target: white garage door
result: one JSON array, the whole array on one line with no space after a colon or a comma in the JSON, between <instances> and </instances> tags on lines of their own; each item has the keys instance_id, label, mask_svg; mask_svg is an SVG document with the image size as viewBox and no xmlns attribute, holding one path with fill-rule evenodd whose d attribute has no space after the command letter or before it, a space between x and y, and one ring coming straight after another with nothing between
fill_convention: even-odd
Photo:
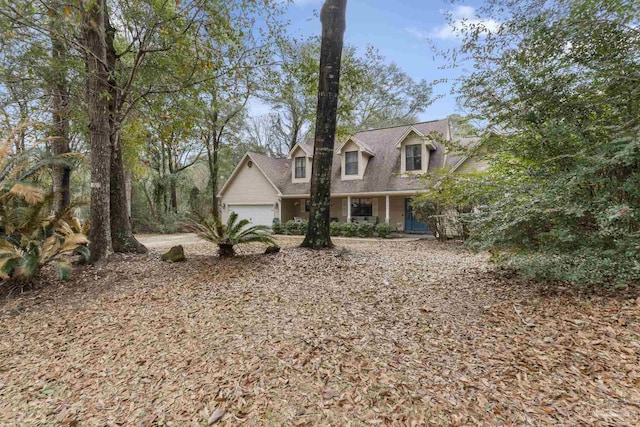
<instances>
[{"instance_id":1,"label":"white garage door","mask_svg":"<svg viewBox=\"0 0 640 427\"><path fill-rule=\"evenodd\" d=\"M259 225L272 226L274 215L273 205L269 204L270 205L230 205L229 210L237 213L240 219L246 219L250 221L252 225Z\"/></svg>"}]
</instances>

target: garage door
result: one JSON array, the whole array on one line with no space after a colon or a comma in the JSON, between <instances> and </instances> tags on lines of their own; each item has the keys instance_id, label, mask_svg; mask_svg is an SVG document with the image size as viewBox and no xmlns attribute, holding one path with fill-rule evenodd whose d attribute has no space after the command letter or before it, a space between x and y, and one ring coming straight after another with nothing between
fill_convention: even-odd
<instances>
[{"instance_id":1,"label":"garage door","mask_svg":"<svg viewBox=\"0 0 640 427\"><path fill-rule=\"evenodd\" d=\"M250 221L252 225L260 225L271 226L274 218L274 212L273 205L269 204L270 205L230 205L229 210L237 213L240 219L246 219Z\"/></svg>"}]
</instances>

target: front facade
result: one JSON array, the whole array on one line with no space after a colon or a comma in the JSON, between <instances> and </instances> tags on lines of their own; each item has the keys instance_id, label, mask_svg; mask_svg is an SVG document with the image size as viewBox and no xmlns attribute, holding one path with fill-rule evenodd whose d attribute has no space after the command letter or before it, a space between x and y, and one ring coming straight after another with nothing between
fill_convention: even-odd
<instances>
[{"instance_id":1,"label":"front facade","mask_svg":"<svg viewBox=\"0 0 640 427\"><path fill-rule=\"evenodd\" d=\"M447 141L451 139L448 120L440 120L360 132L336 144L334 152L331 195L331 221L389 223L398 231L413 233L428 233L427 225L415 219L410 204L411 198L423 191L428 184L419 176L445 166L454 169L480 168L484 166L464 156L446 152L441 140ZM293 147L286 158L275 159L254 153L247 153L238 165L219 193L223 220L233 211L255 224L270 225L277 219L283 222L302 219L309 220L310 183L313 154L313 141L308 140ZM467 143L472 144L474 140L468 139Z\"/></svg>"}]
</instances>

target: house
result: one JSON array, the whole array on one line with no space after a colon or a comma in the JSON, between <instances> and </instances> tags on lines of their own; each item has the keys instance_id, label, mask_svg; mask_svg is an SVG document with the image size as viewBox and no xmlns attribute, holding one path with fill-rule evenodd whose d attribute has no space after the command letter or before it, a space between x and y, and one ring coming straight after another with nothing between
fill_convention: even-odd
<instances>
[{"instance_id":1,"label":"house","mask_svg":"<svg viewBox=\"0 0 640 427\"><path fill-rule=\"evenodd\" d=\"M444 119L359 132L341 141L335 141L331 188L331 217L333 221L389 223L398 231L421 233L428 232L427 225L415 218L410 204L412 197L425 190L425 184L420 175L445 167L461 170L484 168L483 164L467 156L447 152L443 144L434 135L435 131L445 142L452 139L448 120ZM222 215L225 220L231 211L238 213L239 217L248 219L254 224L271 225L275 218L284 222L295 219L309 219L310 183L313 154L313 140L308 140L294 145L286 158L272 158L250 152L243 157L219 193ZM463 142L470 147L477 139L466 138Z\"/></svg>"}]
</instances>

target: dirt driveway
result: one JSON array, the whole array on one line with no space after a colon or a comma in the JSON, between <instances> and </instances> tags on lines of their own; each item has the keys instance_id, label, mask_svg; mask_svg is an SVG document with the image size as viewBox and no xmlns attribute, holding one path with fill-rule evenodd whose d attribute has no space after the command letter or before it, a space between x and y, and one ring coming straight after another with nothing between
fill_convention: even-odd
<instances>
[{"instance_id":1,"label":"dirt driveway","mask_svg":"<svg viewBox=\"0 0 640 427\"><path fill-rule=\"evenodd\" d=\"M569 288L521 283L493 272L485 254L472 254L459 247L430 241L336 240L345 249L316 252L298 248L299 238L282 238L283 252L263 257L260 247L243 248L239 257L225 261L214 256L214 247L183 236L167 245L186 244L187 263L163 264L157 254L166 247L164 241L142 240L156 251L145 257L119 257L104 269L80 268L70 283L54 283L0 303L0 425L337 425L635 425L640 417L640 301L635 293L580 292Z\"/></svg>"}]
</instances>

